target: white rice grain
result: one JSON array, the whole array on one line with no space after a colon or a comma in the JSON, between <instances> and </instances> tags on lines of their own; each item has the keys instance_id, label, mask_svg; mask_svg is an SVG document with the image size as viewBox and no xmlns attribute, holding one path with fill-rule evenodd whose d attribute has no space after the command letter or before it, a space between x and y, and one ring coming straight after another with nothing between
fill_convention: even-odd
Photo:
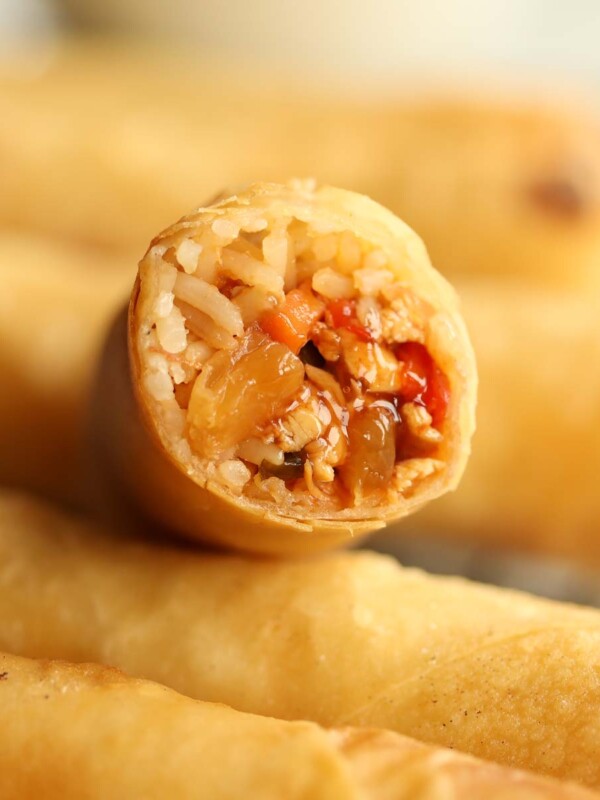
<instances>
[{"instance_id":1,"label":"white rice grain","mask_svg":"<svg viewBox=\"0 0 600 800\"><path fill-rule=\"evenodd\" d=\"M222 462L218 467L218 471L222 479L229 487L235 491L241 491L245 485L250 479L253 476L247 466L240 459L233 459Z\"/></svg>"},{"instance_id":2,"label":"white rice grain","mask_svg":"<svg viewBox=\"0 0 600 800\"><path fill-rule=\"evenodd\" d=\"M277 298L266 292L260 287L245 287L232 298L232 302L239 308L245 327L256 321L266 310L273 308L277 305Z\"/></svg>"},{"instance_id":3,"label":"white rice grain","mask_svg":"<svg viewBox=\"0 0 600 800\"><path fill-rule=\"evenodd\" d=\"M338 263L341 268L349 272L357 268L361 264L362 253L360 244L354 234L350 231L344 231L341 235L339 240L338 259Z\"/></svg>"},{"instance_id":4,"label":"white rice grain","mask_svg":"<svg viewBox=\"0 0 600 800\"><path fill-rule=\"evenodd\" d=\"M217 277L220 255L220 251L214 244L208 245L203 244L202 249L198 257L195 276L209 283L214 283Z\"/></svg>"},{"instance_id":5,"label":"white rice grain","mask_svg":"<svg viewBox=\"0 0 600 800\"><path fill-rule=\"evenodd\" d=\"M225 349L232 350L237 344L237 339L228 332L214 322L208 315L201 311L182 301L178 301L180 309L186 320L186 324L189 330L197 337L213 349Z\"/></svg>"},{"instance_id":6,"label":"white rice grain","mask_svg":"<svg viewBox=\"0 0 600 800\"><path fill-rule=\"evenodd\" d=\"M319 236L313 240L312 249L317 261L325 262L332 260L336 257L338 249L338 236L335 234L331 234L327 235Z\"/></svg>"},{"instance_id":7,"label":"white rice grain","mask_svg":"<svg viewBox=\"0 0 600 800\"><path fill-rule=\"evenodd\" d=\"M171 313L166 317L159 318L156 322L156 327L159 344L167 353L176 354L184 351L187 345L187 334L184 317L181 312L177 307L173 307Z\"/></svg>"},{"instance_id":8,"label":"white rice grain","mask_svg":"<svg viewBox=\"0 0 600 800\"><path fill-rule=\"evenodd\" d=\"M379 249L374 249L365 255L363 262L364 267L370 269L379 269L387 266L389 260L383 250Z\"/></svg>"},{"instance_id":9,"label":"white rice grain","mask_svg":"<svg viewBox=\"0 0 600 800\"><path fill-rule=\"evenodd\" d=\"M170 435L175 436L182 436L186 425L186 412L180 408L173 394L171 397L163 401L162 410L163 421Z\"/></svg>"},{"instance_id":10,"label":"white rice grain","mask_svg":"<svg viewBox=\"0 0 600 800\"><path fill-rule=\"evenodd\" d=\"M351 277L342 274L329 267L324 267L316 272L312 278L312 289L328 299L352 298L355 293L354 283Z\"/></svg>"},{"instance_id":11,"label":"white rice grain","mask_svg":"<svg viewBox=\"0 0 600 800\"><path fill-rule=\"evenodd\" d=\"M157 266L157 278L158 282L156 299L153 308L155 314L159 317L166 317L170 314L173 307L173 289L177 275L177 271L176 267L162 260L161 258Z\"/></svg>"},{"instance_id":12,"label":"white rice grain","mask_svg":"<svg viewBox=\"0 0 600 800\"><path fill-rule=\"evenodd\" d=\"M289 252L289 242L286 230L281 228L273 231L264 238L262 245L263 254L265 262L275 269L280 275L284 276L287 268Z\"/></svg>"},{"instance_id":13,"label":"white rice grain","mask_svg":"<svg viewBox=\"0 0 600 800\"><path fill-rule=\"evenodd\" d=\"M154 311L157 317L161 318L168 317L173 308L174 296L172 292L161 292L157 297L154 304Z\"/></svg>"},{"instance_id":14,"label":"white rice grain","mask_svg":"<svg viewBox=\"0 0 600 800\"><path fill-rule=\"evenodd\" d=\"M202 245L191 239L184 239L179 245L176 251L176 256L179 263L188 274L192 274L197 270L199 256L202 251Z\"/></svg>"},{"instance_id":15,"label":"white rice grain","mask_svg":"<svg viewBox=\"0 0 600 800\"><path fill-rule=\"evenodd\" d=\"M242 223L241 229L246 232L251 233L259 232L265 230L268 226L268 222L265 218L259 217L258 218L250 219Z\"/></svg>"},{"instance_id":16,"label":"white rice grain","mask_svg":"<svg viewBox=\"0 0 600 800\"><path fill-rule=\"evenodd\" d=\"M228 275L241 281L249 286L258 286L276 295L278 299L282 299L284 284L283 274L279 274L271 267L246 254L225 248L222 254L223 269Z\"/></svg>"},{"instance_id":17,"label":"white rice grain","mask_svg":"<svg viewBox=\"0 0 600 800\"><path fill-rule=\"evenodd\" d=\"M232 335L241 335L244 330L243 320L239 309L213 285L199 278L182 273L178 273L174 289L175 296L208 316L219 326Z\"/></svg>"},{"instance_id":18,"label":"white rice grain","mask_svg":"<svg viewBox=\"0 0 600 800\"><path fill-rule=\"evenodd\" d=\"M172 292L175 282L177 274L177 270L175 266L166 262L161 259L157 269L158 279L158 286L157 288L159 293L166 292Z\"/></svg>"},{"instance_id":19,"label":"white rice grain","mask_svg":"<svg viewBox=\"0 0 600 800\"><path fill-rule=\"evenodd\" d=\"M185 368L178 361L174 361L169 364L169 373L175 385L181 384L189 380L189 375Z\"/></svg>"},{"instance_id":20,"label":"white rice grain","mask_svg":"<svg viewBox=\"0 0 600 800\"><path fill-rule=\"evenodd\" d=\"M174 393L172 380L167 373L155 371L152 371L145 374L143 381L145 389L152 398L158 401L163 401L171 399Z\"/></svg>"},{"instance_id":21,"label":"white rice grain","mask_svg":"<svg viewBox=\"0 0 600 800\"><path fill-rule=\"evenodd\" d=\"M354 271L353 276L354 285L360 294L364 296L375 296L381 292L383 288L391 284L394 280L393 273L387 269L382 269L362 268Z\"/></svg>"},{"instance_id":22,"label":"white rice grain","mask_svg":"<svg viewBox=\"0 0 600 800\"><path fill-rule=\"evenodd\" d=\"M195 341L190 343L189 343L185 351L184 356L186 363L198 370L213 354L216 351L204 341Z\"/></svg>"},{"instance_id":23,"label":"white rice grain","mask_svg":"<svg viewBox=\"0 0 600 800\"><path fill-rule=\"evenodd\" d=\"M284 463L284 454L282 450L274 444L264 442L256 438L252 438L244 441L240 444L237 450L237 455L242 459L258 466L264 461L278 466Z\"/></svg>"},{"instance_id":24,"label":"white rice grain","mask_svg":"<svg viewBox=\"0 0 600 800\"><path fill-rule=\"evenodd\" d=\"M239 225L233 221L222 218L215 219L211 225L211 229L214 234L225 243L228 244L236 238L239 234Z\"/></svg>"}]
</instances>

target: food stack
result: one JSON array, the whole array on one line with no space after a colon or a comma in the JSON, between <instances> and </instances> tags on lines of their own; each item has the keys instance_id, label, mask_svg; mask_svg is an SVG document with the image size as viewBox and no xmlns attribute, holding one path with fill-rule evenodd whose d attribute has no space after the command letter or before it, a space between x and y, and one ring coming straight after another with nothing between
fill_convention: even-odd
<instances>
[{"instance_id":1,"label":"food stack","mask_svg":"<svg viewBox=\"0 0 600 800\"><path fill-rule=\"evenodd\" d=\"M391 212L366 196L306 179L262 182L224 192L153 237L136 270L129 270L121 206L117 238L111 243L110 207L102 207L102 228L81 226L83 206L55 227L49 207L39 230L25 220L27 203L6 212L0 250L10 280L1 311L7 380L3 411L2 476L12 486L0 495L0 679L0 793L4 797L504 798L592 798L599 787L600 613L461 580L429 576L376 553L346 549L386 525L427 518L446 493L457 488L471 452L477 388L475 360L457 293L432 265L421 238L394 214L405 204L407 221L425 207L436 225L429 230L440 265L480 264L475 248L509 227L512 178L528 165L518 220L539 250L543 229L528 233L537 213L561 216L550 227L557 239L580 235L582 252L594 253L593 192L561 183L564 148L540 146L553 137L499 111L441 107L437 113L418 108L372 110L397 125L401 186ZM503 437L530 385L555 386L557 375L529 355L546 349L520 336L519 322L541 336L550 315L559 348L578 336L588 348L599 347L594 314L582 310L573 335L569 309L590 309L580 288L593 282L583 266L568 296L539 289L534 277L461 279L469 318L482 320L474 329L489 397L496 391L504 427L478 446L483 460L475 479L498 494L490 476L505 453L524 447L522 427ZM443 229L443 202L482 194L475 241ZM535 502L518 544L566 553L574 549L565 521L546 542ZM441 160L435 172L448 194L419 199L433 185L415 169L421 144L436 154L455 140L451 180ZM477 521L504 511L501 500L490 506L483 491L435 525L451 536L457 519L478 503ZM597 459L589 424L596 381L594 369L584 399L575 398L563 424L584 426ZM477 182L466 181L459 145L478 124ZM517 141L531 153L551 154L557 171L540 183L538 162L514 156ZM375 163L355 165L391 198L395 176L378 174ZM331 120L359 119L363 145L374 134L357 108L332 111ZM578 142L579 124L556 124L552 142ZM70 513L22 492L25 486L70 504ZM306 150L286 153L292 175ZM555 413L552 393L536 415ZM311 112L298 105L294 112L308 127ZM123 204L134 179L115 190ZM144 209L132 207L136 226L143 226ZM472 258L455 256L465 238ZM439 136L416 137L419 126Z\"/></svg>"}]
</instances>

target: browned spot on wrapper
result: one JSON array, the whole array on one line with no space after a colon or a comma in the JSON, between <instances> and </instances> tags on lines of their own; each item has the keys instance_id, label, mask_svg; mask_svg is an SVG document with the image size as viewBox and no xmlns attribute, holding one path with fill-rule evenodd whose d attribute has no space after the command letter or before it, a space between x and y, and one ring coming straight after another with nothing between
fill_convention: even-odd
<instances>
[{"instance_id":1,"label":"browned spot on wrapper","mask_svg":"<svg viewBox=\"0 0 600 800\"><path fill-rule=\"evenodd\" d=\"M529 187L529 196L534 205L542 212L563 219L574 219L582 216L589 206L588 195L581 181L574 176L565 176L553 176L538 180Z\"/></svg>"}]
</instances>

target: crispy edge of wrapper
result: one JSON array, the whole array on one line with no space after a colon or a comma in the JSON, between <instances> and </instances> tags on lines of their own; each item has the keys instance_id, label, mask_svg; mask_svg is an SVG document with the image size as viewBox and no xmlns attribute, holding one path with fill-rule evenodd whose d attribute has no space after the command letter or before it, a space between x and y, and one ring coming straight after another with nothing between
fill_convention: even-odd
<instances>
[{"instance_id":1,"label":"crispy edge of wrapper","mask_svg":"<svg viewBox=\"0 0 600 800\"><path fill-rule=\"evenodd\" d=\"M400 505L389 506L364 519L339 516L326 519L315 517L295 518L275 513L241 496L235 496L213 482L203 483L184 468L162 443L148 403L140 387L141 366L136 346L137 305L141 290L139 272L134 285L127 313L126 331L121 320L110 334L102 368L110 371L113 391L107 395L105 379L99 386L103 438L110 452L105 460L117 482L147 516L188 539L204 541L245 551L273 555L299 555L315 553L343 544L351 544L391 522L399 520L458 485L470 453L470 440L475 427L474 416L477 380L474 358L455 292L430 263L420 238L392 213L365 197L329 187L322 187L323 204L339 202L349 218L362 212L368 221L358 228L361 235L371 234L375 241L410 234L409 245L418 250L428 269L422 285L426 296L439 295L439 306L449 306L436 329L434 340L435 356L444 370L451 361L452 386L456 411L444 451L453 455L443 475ZM254 184L243 196L247 198L269 196L279 188L268 184ZM447 352L440 359L439 344L449 321L451 326ZM153 240L153 244L176 229L181 221ZM120 418L115 436L115 416ZM412 271L415 255L409 254Z\"/></svg>"},{"instance_id":2,"label":"crispy edge of wrapper","mask_svg":"<svg viewBox=\"0 0 600 800\"><path fill-rule=\"evenodd\" d=\"M289 719L311 719L327 727L358 726L386 728L439 746L454 747L513 768L527 769L600 788L598 654L600 650L600 619L598 611L543 600L517 592L402 568L391 558L367 552L339 553L316 559L280 561L209 555L176 547L126 542L108 529L96 528L24 495L7 492L0 496L0 648L27 656L105 662L158 681L198 699L225 702L243 711Z\"/></svg>"},{"instance_id":3,"label":"crispy edge of wrapper","mask_svg":"<svg viewBox=\"0 0 600 800\"><path fill-rule=\"evenodd\" d=\"M310 554L356 541L368 533L384 526L383 521L319 521L313 524L262 512L260 508L242 506L212 483L205 487L196 482L162 445L147 408L135 387L135 356L129 360L126 339L127 319L125 309L117 318L110 332L100 368L92 413L92 445L100 465L98 480L104 485L92 502L101 518L113 520L123 518L139 529L135 511L169 530L189 539L256 553L281 556Z\"/></svg>"},{"instance_id":4,"label":"crispy edge of wrapper","mask_svg":"<svg viewBox=\"0 0 600 800\"><path fill-rule=\"evenodd\" d=\"M195 797L200 777L215 791L251 791L261 798L279 797L283 781L290 796L324 798L414 798L450 800L458 794L478 800L509 797L584 800L599 796L585 788L484 762L447 749L427 745L387 731L347 729L325 730L312 723L283 721L239 712L222 705L193 700L155 683L128 677L116 669L95 664L32 660L0 653L0 693L13 693L6 703L0 740L1 785L7 779L2 796L23 798L40 796L68 798L91 791L93 797L115 792L119 798L134 790L160 793L166 785ZM44 740L49 731L55 731L52 742ZM158 723L146 729L150 718Z\"/></svg>"}]
</instances>

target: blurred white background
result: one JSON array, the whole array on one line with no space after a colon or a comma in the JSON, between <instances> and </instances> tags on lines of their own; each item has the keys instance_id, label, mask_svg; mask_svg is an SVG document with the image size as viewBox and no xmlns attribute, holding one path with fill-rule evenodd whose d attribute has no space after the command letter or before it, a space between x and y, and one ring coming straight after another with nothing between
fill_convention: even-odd
<instances>
[{"instance_id":1,"label":"blurred white background","mask_svg":"<svg viewBox=\"0 0 600 800\"><path fill-rule=\"evenodd\" d=\"M349 80L370 81L373 86L394 81L396 77L417 69L420 73L479 77L487 72L547 79L557 76L596 86L600 85L600 3L596 0L487 0L307 0L53 0L0 0L0 30L3 43L37 33L45 26L53 29L56 22L174 41L201 54L232 58L244 57L293 67L294 71L343 77Z\"/></svg>"}]
</instances>

